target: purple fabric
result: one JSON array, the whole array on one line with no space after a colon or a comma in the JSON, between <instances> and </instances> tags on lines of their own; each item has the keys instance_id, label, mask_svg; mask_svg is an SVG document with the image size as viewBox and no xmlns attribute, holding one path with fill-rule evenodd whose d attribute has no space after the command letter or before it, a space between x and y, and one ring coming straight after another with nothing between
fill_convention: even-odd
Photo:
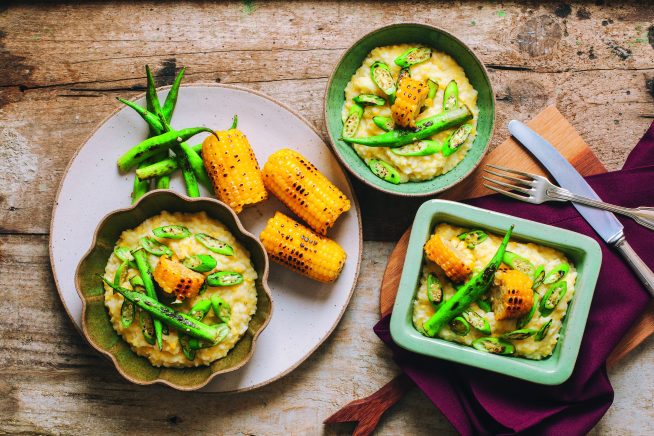
<instances>
[{"instance_id":1,"label":"purple fabric","mask_svg":"<svg viewBox=\"0 0 654 436\"><path fill-rule=\"evenodd\" d=\"M518 433L557 434L585 434L598 422L612 403L613 391L606 372L605 360L647 305L649 296L634 274L618 254L607 246L569 203L554 203L535 205L520 202L498 195L492 195L467 202L472 205L552 225L581 233L596 239L602 248L603 261L576 367L570 379L560 386L543 386L474 368L411 353L398 347L391 339L388 315L374 327L375 333L394 351L394 359L403 370L443 413L461 434L513 434ZM604 201L631 207L654 206L654 123L631 153L622 170L588 177L588 181ZM649 266L654 268L654 250L648 249L654 241L654 233L626 218L619 217L624 225L627 240Z\"/></svg>"}]
</instances>

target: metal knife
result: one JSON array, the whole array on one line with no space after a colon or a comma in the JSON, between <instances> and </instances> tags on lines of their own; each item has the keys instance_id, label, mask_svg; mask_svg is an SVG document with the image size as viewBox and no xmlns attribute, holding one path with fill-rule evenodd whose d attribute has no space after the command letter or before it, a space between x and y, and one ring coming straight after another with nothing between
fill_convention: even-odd
<instances>
[{"instance_id":1,"label":"metal knife","mask_svg":"<svg viewBox=\"0 0 654 436\"><path fill-rule=\"evenodd\" d=\"M526 148L531 152L558 182L560 186L567 189L576 194L583 195L590 198L601 200L592 188L569 162L548 142L525 124L513 119L508 125L509 132ZM572 204L604 241L613 246L618 250L645 286L649 293L654 297L654 274L628 243L625 238L622 225L617 219L613 213L574 203Z\"/></svg>"}]
</instances>

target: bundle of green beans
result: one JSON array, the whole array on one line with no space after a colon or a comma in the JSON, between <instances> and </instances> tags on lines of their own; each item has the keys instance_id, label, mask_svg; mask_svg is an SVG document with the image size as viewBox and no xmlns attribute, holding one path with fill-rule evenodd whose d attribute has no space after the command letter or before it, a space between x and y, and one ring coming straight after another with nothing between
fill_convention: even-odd
<instances>
[{"instance_id":1,"label":"bundle of green beans","mask_svg":"<svg viewBox=\"0 0 654 436\"><path fill-rule=\"evenodd\" d=\"M215 135L212 129L204 127L199 127L174 130L170 124L185 70L183 67L176 77L162 107L157 95L155 81L148 65L146 65L147 86L146 91L146 108L121 98L117 99L136 111L149 126L149 137L129 150L118 159L119 170L126 171L137 165L132 194L133 204L150 189L152 179L157 189L168 189L170 184L170 174L181 167L186 187L187 195L191 197L199 197L198 181L211 191L211 184L207 175L200 155L201 145L189 146L185 141L202 132L208 132ZM175 156L169 155L171 150Z\"/></svg>"}]
</instances>

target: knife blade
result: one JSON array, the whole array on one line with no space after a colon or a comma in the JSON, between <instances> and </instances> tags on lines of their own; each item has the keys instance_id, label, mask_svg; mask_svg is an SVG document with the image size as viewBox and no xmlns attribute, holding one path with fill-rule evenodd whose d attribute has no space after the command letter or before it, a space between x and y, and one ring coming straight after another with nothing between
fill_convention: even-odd
<instances>
[{"instance_id":1,"label":"knife blade","mask_svg":"<svg viewBox=\"0 0 654 436\"><path fill-rule=\"evenodd\" d=\"M602 201L592 188L569 162L548 142L525 124L513 119L508 125L509 132L526 148L530 151L558 182L560 186L576 194ZM642 282L649 293L654 297L654 273L637 254L625 239L622 225L617 219L613 213L581 205L573 202L573 205L603 240L617 249Z\"/></svg>"},{"instance_id":2,"label":"knife blade","mask_svg":"<svg viewBox=\"0 0 654 436\"><path fill-rule=\"evenodd\" d=\"M522 145L530 151L558 182L560 186L576 194L584 196L601 201L601 199L578 172L551 144L522 122L511 120L508 125L509 131ZM613 213L574 203L572 204L599 235L609 244L615 244L623 235L623 226L618 220Z\"/></svg>"}]
</instances>

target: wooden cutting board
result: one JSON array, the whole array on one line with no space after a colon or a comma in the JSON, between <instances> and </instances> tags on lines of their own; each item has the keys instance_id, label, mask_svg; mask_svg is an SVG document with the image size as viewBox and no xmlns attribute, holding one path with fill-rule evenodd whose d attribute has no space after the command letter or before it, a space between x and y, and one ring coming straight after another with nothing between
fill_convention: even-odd
<instances>
[{"instance_id":1,"label":"wooden cutting board","mask_svg":"<svg viewBox=\"0 0 654 436\"><path fill-rule=\"evenodd\" d=\"M607 172L605 168L574 128L554 106L549 106L527 123L533 129L556 147L582 175L586 176ZM529 153L512 138L509 138L486 156L477 169L464 181L452 189L444 193L440 198L454 200L465 200L493 193L484 187L481 179L483 166L489 163L538 174L546 175L545 171ZM380 310L382 317L391 313L397 292L411 229L407 229L390 255L382 281L380 293ZM608 364L612 365L636 347L654 332L654 304L653 302L609 357Z\"/></svg>"}]
</instances>

